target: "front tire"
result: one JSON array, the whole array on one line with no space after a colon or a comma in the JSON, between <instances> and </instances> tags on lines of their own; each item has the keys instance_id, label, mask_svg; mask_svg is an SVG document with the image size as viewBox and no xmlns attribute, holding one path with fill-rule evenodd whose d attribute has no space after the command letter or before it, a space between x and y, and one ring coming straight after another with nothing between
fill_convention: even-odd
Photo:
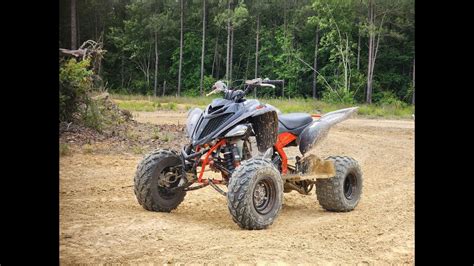
<instances>
[{"instance_id":1,"label":"front tire","mask_svg":"<svg viewBox=\"0 0 474 266\"><path fill-rule=\"evenodd\" d=\"M160 212L169 212L177 207L183 201L187 191L179 190L171 192L168 188L176 187L180 181L179 176L183 171L180 157L175 153L169 150L164 150L158 149L147 155L146 155L138 165L134 179L134 192L139 203L145 210ZM167 182L163 182L164 178L166 178Z\"/></svg>"},{"instance_id":2,"label":"front tire","mask_svg":"<svg viewBox=\"0 0 474 266\"><path fill-rule=\"evenodd\" d=\"M353 210L359 203L362 191L363 181L362 172L356 160L352 158L344 156L332 156L327 158L327 160L332 160L334 163L336 175L330 178L320 179L316 179L316 191L317 199L322 207L328 211L341 212L345 212Z\"/></svg>"},{"instance_id":3,"label":"front tire","mask_svg":"<svg viewBox=\"0 0 474 266\"><path fill-rule=\"evenodd\" d=\"M253 158L243 162L232 174L228 188L227 196L228 198L228 208L235 222L243 229L254 230L264 229L271 225L281 210L283 197L283 183L280 174L269 160L261 158Z\"/></svg>"}]
</instances>

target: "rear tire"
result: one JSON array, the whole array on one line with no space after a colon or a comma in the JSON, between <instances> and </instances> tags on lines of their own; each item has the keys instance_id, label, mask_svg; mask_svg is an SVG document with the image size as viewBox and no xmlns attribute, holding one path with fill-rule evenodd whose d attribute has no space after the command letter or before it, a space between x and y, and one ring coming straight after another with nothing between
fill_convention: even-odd
<instances>
[{"instance_id":1,"label":"rear tire","mask_svg":"<svg viewBox=\"0 0 474 266\"><path fill-rule=\"evenodd\" d=\"M352 158L344 156L332 156L327 158L327 160L332 160L334 163L336 175L330 178L320 179L316 179L316 195L320 205L325 209L329 211L340 212L345 212L353 210L359 203L362 191L363 181L362 172L356 160Z\"/></svg>"},{"instance_id":2,"label":"rear tire","mask_svg":"<svg viewBox=\"0 0 474 266\"><path fill-rule=\"evenodd\" d=\"M251 230L265 229L274 222L280 211L282 206L283 194L283 183L280 174L269 160L261 158L253 158L243 162L232 174L228 188L227 196L228 198L228 208L233 219L241 228Z\"/></svg>"},{"instance_id":3,"label":"rear tire","mask_svg":"<svg viewBox=\"0 0 474 266\"><path fill-rule=\"evenodd\" d=\"M165 212L169 212L177 207L183 201L187 191L179 190L171 192L165 187L159 185L160 179L164 178L164 174L170 172L170 167L177 168L182 172L181 161L180 157L175 153L169 150L162 150L158 149L147 155L146 155L138 165L134 179L134 192L140 205L145 209L150 211ZM180 180L178 177L176 181L171 183L169 187L176 187Z\"/></svg>"}]
</instances>

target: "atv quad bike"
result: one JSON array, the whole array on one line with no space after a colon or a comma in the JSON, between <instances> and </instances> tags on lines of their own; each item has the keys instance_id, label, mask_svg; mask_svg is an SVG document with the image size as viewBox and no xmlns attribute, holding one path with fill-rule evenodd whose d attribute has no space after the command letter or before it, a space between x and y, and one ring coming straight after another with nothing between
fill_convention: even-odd
<instances>
[{"instance_id":1,"label":"atv quad bike","mask_svg":"<svg viewBox=\"0 0 474 266\"><path fill-rule=\"evenodd\" d=\"M305 156L327 133L331 126L348 118L357 108L348 108L328 113L322 116L299 113L282 114L279 110L268 104L263 104L254 99L245 99L246 95L253 89L260 87L273 87L283 81L257 79L244 81L243 89L228 89L225 83L221 81L216 82L208 95L224 91L224 98L216 99L204 110L196 108L189 111L186 131L189 141L179 152L168 150L158 149L145 156L138 165L134 181L134 191L140 205L149 211L168 212L176 208L183 200L187 192L205 187L209 185L227 198L228 208L234 222L244 229L263 229L271 225L281 210L284 192L295 190L307 196L315 185L317 198L322 207L329 211L344 212L353 210L359 202L362 188L362 173L356 160L343 156L332 156L322 160L312 154ZM284 148L297 145L303 157L296 156L294 165L290 164ZM220 173L220 179L203 178L207 168ZM227 187L227 193L218 186L223 185ZM257 153L251 151L256 144Z\"/></svg>"}]
</instances>

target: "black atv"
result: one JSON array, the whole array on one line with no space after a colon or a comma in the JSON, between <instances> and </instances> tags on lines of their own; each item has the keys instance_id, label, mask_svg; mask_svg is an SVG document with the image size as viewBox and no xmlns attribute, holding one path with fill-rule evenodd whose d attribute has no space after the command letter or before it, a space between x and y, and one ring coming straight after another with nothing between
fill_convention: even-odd
<instances>
[{"instance_id":1,"label":"black atv","mask_svg":"<svg viewBox=\"0 0 474 266\"><path fill-rule=\"evenodd\" d=\"M134 180L134 191L139 203L148 211L169 212L179 206L188 191L199 189L209 185L227 198L229 211L233 219L242 229L263 229L271 225L281 210L283 193L295 190L307 196L315 185L317 198L323 208L330 211L344 212L353 210L359 202L362 188L362 173L356 160L349 157L332 156L323 161L309 152L326 135L331 126L350 117L358 107L344 109L328 113L322 116L302 113L281 114L279 110L268 104L263 104L254 99L245 99L246 95L253 89L260 87L274 87L283 81L256 79L244 81L243 89L227 89L225 82L219 81L213 85L213 91L207 95L224 91L224 99L214 99L204 111L198 108L189 111L186 131L190 141L179 151L158 149L145 156L138 166ZM296 156L295 164L290 166L284 147L297 146L303 157ZM203 178L206 167L222 174L220 179ZM218 185L225 185L227 192L221 189ZM259 152L252 150L255 145Z\"/></svg>"}]
</instances>

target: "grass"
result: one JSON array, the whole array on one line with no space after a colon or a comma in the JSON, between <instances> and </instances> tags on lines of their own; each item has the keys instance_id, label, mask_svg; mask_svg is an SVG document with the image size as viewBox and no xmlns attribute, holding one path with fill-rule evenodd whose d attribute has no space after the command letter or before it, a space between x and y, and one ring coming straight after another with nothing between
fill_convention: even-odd
<instances>
[{"instance_id":1,"label":"grass","mask_svg":"<svg viewBox=\"0 0 474 266\"><path fill-rule=\"evenodd\" d=\"M71 150L68 144L64 143L60 143L59 149L60 155L61 156L66 156L71 154Z\"/></svg>"},{"instance_id":2,"label":"grass","mask_svg":"<svg viewBox=\"0 0 474 266\"><path fill-rule=\"evenodd\" d=\"M371 104L373 105L359 104L350 105L344 104L331 104L317 100L300 98L286 99L258 99L263 103L268 103L278 108L284 113L296 112L317 113L325 113L344 108L355 106L359 106L358 115L362 117L373 118L411 119L414 112L414 106L384 105ZM126 95L112 94L111 96L120 108L132 111L148 111L169 110L185 112L194 107L205 108L213 99L219 97L177 97L171 96L159 97L136 95Z\"/></svg>"},{"instance_id":3,"label":"grass","mask_svg":"<svg viewBox=\"0 0 474 266\"><path fill-rule=\"evenodd\" d=\"M143 147L139 146L134 146L132 149L133 153L139 155L144 153L145 151L145 149Z\"/></svg>"},{"instance_id":4,"label":"grass","mask_svg":"<svg viewBox=\"0 0 474 266\"><path fill-rule=\"evenodd\" d=\"M94 150L95 150L93 145L89 144L84 144L82 147L83 152L86 154L90 154L94 152Z\"/></svg>"}]
</instances>

